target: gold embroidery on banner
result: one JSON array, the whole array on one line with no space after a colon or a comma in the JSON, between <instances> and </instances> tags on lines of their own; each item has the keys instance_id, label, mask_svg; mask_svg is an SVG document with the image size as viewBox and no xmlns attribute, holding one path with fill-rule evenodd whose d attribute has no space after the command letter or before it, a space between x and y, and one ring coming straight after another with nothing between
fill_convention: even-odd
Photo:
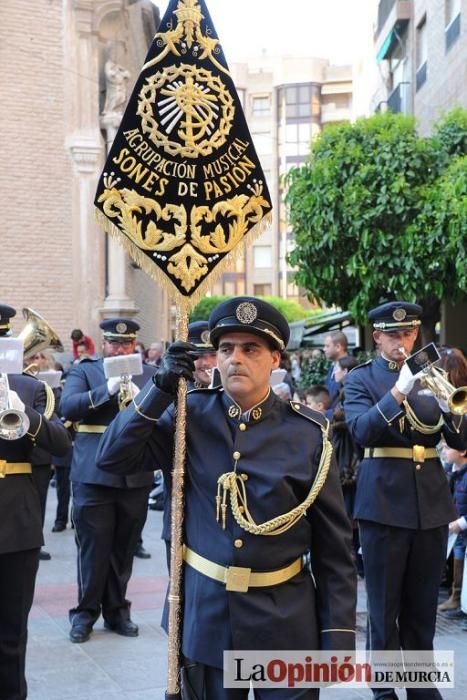
<instances>
[{"instance_id":1,"label":"gold embroidery on banner","mask_svg":"<svg viewBox=\"0 0 467 700\"><path fill-rule=\"evenodd\" d=\"M209 272L208 263L228 253L239 244L251 226L260 222L263 216L263 209L270 208L268 201L262 196L263 184L257 181L252 189L252 196L238 195L230 199L218 202L210 208L206 205L191 208L189 225L185 206L167 203L163 207L156 201L127 188L120 190L115 188L116 180L108 174L104 183L106 188L97 201L103 204L103 211L109 219L117 219L117 224L122 232L141 249L155 252L154 257L160 257L164 262L167 258L162 254L174 251L168 259L167 272L180 281L183 288L188 292L195 286L196 282L206 276ZM202 222L215 223L218 215L224 218L224 225L219 222L212 231L203 232ZM143 222L137 218L140 214L150 215L154 218L143 229ZM174 233L158 227L165 222L173 224ZM187 241L188 227L191 233L191 241Z\"/></svg>"},{"instance_id":2,"label":"gold embroidery on banner","mask_svg":"<svg viewBox=\"0 0 467 700\"><path fill-rule=\"evenodd\" d=\"M143 71L163 60L167 54L171 53L178 57L186 55L189 51L200 60L207 58L223 72L228 74L227 69L217 61L214 54L219 53L220 41L209 36L210 30L208 26L204 35L201 28L201 21L204 17L197 0L180 0L174 13L177 17L178 22L176 28L172 28L171 21L168 25L169 31L154 35L158 47L164 47L160 54L143 66Z\"/></svg>"},{"instance_id":3,"label":"gold embroidery on banner","mask_svg":"<svg viewBox=\"0 0 467 700\"><path fill-rule=\"evenodd\" d=\"M156 146L161 146L169 155L193 158L209 155L224 144L231 129L235 111L233 98L218 76L203 68L183 64L179 66L169 66L147 78L140 92L137 113L142 118L142 129ZM175 136L182 142L177 142Z\"/></svg>"}]
</instances>

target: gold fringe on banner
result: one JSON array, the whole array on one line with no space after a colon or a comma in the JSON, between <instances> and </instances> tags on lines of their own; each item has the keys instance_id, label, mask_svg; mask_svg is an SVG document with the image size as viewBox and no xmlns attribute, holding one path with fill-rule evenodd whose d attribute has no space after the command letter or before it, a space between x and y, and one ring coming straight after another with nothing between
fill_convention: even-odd
<instances>
[{"instance_id":1,"label":"gold fringe on banner","mask_svg":"<svg viewBox=\"0 0 467 700\"><path fill-rule=\"evenodd\" d=\"M190 296L186 296L181 293L164 271L151 261L149 257L97 208L95 214L98 223L106 233L123 246L135 263L149 276L164 287L171 298L176 299L177 304L187 313L191 312L196 305L209 291L223 273L231 270L236 261L244 255L246 248L252 244L272 223L272 212L267 214L245 234L241 242L231 251L225 255L224 259L213 268Z\"/></svg>"}]
</instances>

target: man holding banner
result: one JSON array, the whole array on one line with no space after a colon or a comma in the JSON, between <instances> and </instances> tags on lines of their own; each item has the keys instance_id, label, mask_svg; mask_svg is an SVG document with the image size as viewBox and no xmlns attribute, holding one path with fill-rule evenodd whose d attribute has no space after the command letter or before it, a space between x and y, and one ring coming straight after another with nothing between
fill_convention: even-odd
<instances>
[{"instance_id":1,"label":"man holding banner","mask_svg":"<svg viewBox=\"0 0 467 700\"><path fill-rule=\"evenodd\" d=\"M222 388L192 390L188 396L186 432L187 450L187 481L185 489L184 594L182 652L195 665L198 696L215 699L247 697L248 691L223 689L223 652L230 649L251 650L353 649L354 643L356 574L350 552L351 534L328 435L329 422L320 414L298 403L281 401L270 389L270 373L280 365L280 354L288 341L289 329L285 318L270 304L249 296L224 301L213 311L209 322L211 341L217 349ZM175 422L174 398L180 376L190 381L195 368L188 343L176 342L169 347L160 369L128 409L115 419L104 435L97 458L100 469L123 475L160 466L170 490ZM317 698L317 689L286 691L286 698ZM263 697L284 697L284 691L267 690ZM310 553L313 579L304 559Z\"/></svg>"}]
</instances>

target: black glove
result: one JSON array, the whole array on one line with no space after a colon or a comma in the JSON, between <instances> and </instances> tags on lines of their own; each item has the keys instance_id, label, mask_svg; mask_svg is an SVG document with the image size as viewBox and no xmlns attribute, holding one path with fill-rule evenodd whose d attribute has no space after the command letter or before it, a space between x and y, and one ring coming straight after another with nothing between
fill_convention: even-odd
<instances>
[{"instance_id":1,"label":"black glove","mask_svg":"<svg viewBox=\"0 0 467 700\"><path fill-rule=\"evenodd\" d=\"M190 353L197 348L191 344L181 341L176 341L170 345L162 358L158 372L154 377L154 381L157 387L164 392L175 396L177 391L179 377L183 377L189 381L193 381L194 361Z\"/></svg>"}]
</instances>

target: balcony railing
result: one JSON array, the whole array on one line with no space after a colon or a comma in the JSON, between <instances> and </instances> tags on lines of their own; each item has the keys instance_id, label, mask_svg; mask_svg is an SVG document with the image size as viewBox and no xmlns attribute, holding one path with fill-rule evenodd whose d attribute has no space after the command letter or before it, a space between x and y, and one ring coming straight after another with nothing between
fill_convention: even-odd
<instances>
[{"instance_id":1,"label":"balcony railing","mask_svg":"<svg viewBox=\"0 0 467 700\"><path fill-rule=\"evenodd\" d=\"M416 74L416 91L418 91L423 85L426 81L427 77L427 61L426 61L417 69Z\"/></svg>"},{"instance_id":2,"label":"balcony railing","mask_svg":"<svg viewBox=\"0 0 467 700\"><path fill-rule=\"evenodd\" d=\"M388 98L387 103L388 110L394 113L398 113L402 112L402 93L401 84L398 84L396 88L393 91Z\"/></svg>"},{"instance_id":3,"label":"balcony railing","mask_svg":"<svg viewBox=\"0 0 467 700\"><path fill-rule=\"evenodd\" d=\"M461 17L460 12L455 19L448 26L445 31L445 41L446 51L448 51L455 42L460 35L460 23Z\"/></svg>"}]
</instances>

